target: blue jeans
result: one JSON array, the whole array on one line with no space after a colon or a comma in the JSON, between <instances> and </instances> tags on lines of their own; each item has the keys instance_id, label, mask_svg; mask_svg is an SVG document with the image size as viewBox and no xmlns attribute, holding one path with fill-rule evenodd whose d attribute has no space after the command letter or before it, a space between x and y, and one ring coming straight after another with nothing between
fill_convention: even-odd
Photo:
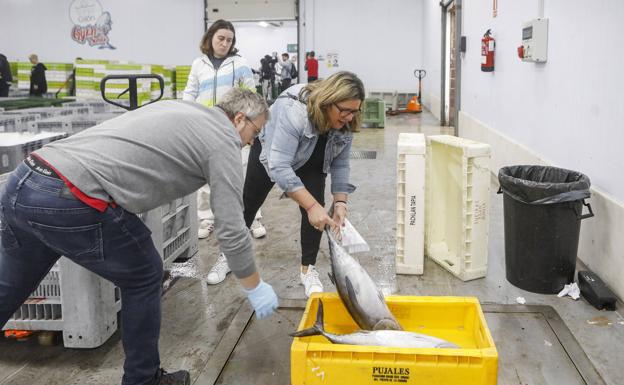
<instances>
[{"instance_id":1,"label":"blue jeans","mask_svg":"<svg viewBox=\"0 0 624 385\"><path fill-rule=\"evenodd\" d=\"M119 207L109 207L103 214L73 197L61 180L36 173L22 162L10 176L0 200L0 327L4 325L7 321L38 285L61 255L112 282L120 288L122 304L121 317L123 347L126 355L122 384L152 384L160 364L158 347L161 319L161 297L163 270L162 260L151 239L149 230L137 216Z\"/></svg>"}]
</instances>

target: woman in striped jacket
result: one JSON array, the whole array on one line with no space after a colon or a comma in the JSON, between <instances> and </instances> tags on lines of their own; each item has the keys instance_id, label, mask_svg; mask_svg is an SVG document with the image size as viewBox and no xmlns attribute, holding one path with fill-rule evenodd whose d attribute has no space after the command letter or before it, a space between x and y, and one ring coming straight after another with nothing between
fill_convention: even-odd
<instances>
[{"instance_id":1,"label":"woman in striped jacket","mask_svg":"<svg viewBox=\"0 0 624 385\"><path fill-rule=\"evenodd\" d=\"M240 56L235 46L236 40L235 29L231 22L222 19L214 22L202 37L200 45L200 49L203 55L193 61L186 87L183 94L183 100L199 102L207 107L214 107L226 92L232 88L237 87L249 89L255 92L255 83L251 69L244 58ZM199 225L198 238L207 238L214 228L214 216L210 207L210 190L207 185L198 190L198 209ZM251 227L251 233L256 239L266 235L266 230L260 221L261 215L260 212ZM226 273L213 271L208 276L208 283L218 283L224 279ZM245 147L242 152L243 165L246 166L249 148ZM225 257L221 254L219 258L225 261Z\"/></svg>"}]
</instances>

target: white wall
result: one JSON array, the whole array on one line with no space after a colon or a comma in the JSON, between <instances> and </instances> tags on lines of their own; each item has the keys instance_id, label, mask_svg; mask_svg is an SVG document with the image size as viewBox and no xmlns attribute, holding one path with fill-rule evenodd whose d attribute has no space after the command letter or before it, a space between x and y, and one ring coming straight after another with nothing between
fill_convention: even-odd
<instances>
[{"instance_id":1,"label":"white wall","mask_svg":"<svg viewBox=\"0 0 624 385\"><path fill-rule=\"evenodd\" d=\"M237 43L236 45L241 55L246 58L249 65L257 70L260 66L260 59L266 55L276 51L281 56L282 53L287 52L287 44L297 44L297 26L295 21L290 22L284 22L284 26L280 27L261 27L256 22L250 23L244 23L238 22L234 24L236 31ZM292 59L293 54L289 53Z\"/></svg>"},{"instance_id":2,"label":"white wall","mask_svg":"<svg viewBox=\"0 0 624 385\"><path fill-rule=\"evenodd\" d=\"M422 0L343 0L339 1L327 0L303 0L300 9L301 30L300 51L303 58L307 51L315 50L317 58L321 55L326 56L329 51L339 53L339 68L327 68L327 61L319 61L319 77L325 77L339 70L349 70L358 74L362 79L367 90L408 90L413 92L417 90L417 81L413 74L414 69L421 68L423 63L422 56L423 27L422 20Z\"/></svg>"},{"instance_id":3,"label":"white wall","mask_svg":"<svg viewBox=\"0 0 624 385\"><path fill-rule=\"evenodd\" d=\"M42 62L73 62L74 58L79 56L85 59L127 60L139 63L148 63L174 65L179 64L190 64L193 59L200 55L199 42L203 33L203 0L160 0L156 1L144 0L99 0L104 11L110 12L112 19L112 29L109 35L111 43L117 50L100 49L78 44L72 40L71 35L73 24L69 16L69 6L72 0L2 0L0 15L0 50L12 61L27 61L28 54L37 53Z\"/></svg>"},{"instance_id":4,"label":"white wall","mask_svg":"<svg viewBox=\"0 0 624 385\"><path fill-rule=\"evenodd\" d=\"M620 147L624 141L624 131L620 128L624 115L624 105L621 97L624 81L621 71L624 54L617 48L624 44L624 28L620 22L624 14L624 3L605 0L577 0L563 1L545 0L545 17L549 19L548 63L544 64L524 63L517 56L517 48L521 42L521 23L538 16L537 0L518 2L499 2L498 17L492 18L492 0L463 1L463 35L467 37L467 51L462 60L462 95L459 128L459 135L490 143L493 149L492 170L495 174L500 166L512 164L546 164L581 171L590 177L592 184L592 202L597 217L583 221L578 257L604 279L620 297L624 297L624 259L622 253L624 242L619 230L624 226L624 179L619 173L624 167L624 154ZM437 114L439 109L440 23L440 6L437 0L426 0L424 8L426 41L424 53L426 70L435 76L436 87L429 88L424 96L425 104ZM492 29L496 42L495 73L480 72L480 39L488 28Z\"/></svg>"}]
</instances>

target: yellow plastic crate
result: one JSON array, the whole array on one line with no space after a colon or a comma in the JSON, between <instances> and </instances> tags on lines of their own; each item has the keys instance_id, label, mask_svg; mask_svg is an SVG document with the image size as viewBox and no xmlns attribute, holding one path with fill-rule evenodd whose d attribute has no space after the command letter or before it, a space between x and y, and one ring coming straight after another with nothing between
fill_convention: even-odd
<instances>
[{"instance_id":1,"label":"yellow plastic crate","mask_svg":"<svg viewBox=\"0 0 624 385\"><path fill-rule=\"evenodd\" d=\"M479 303L475 297L438 297L388 296L385 301L404 329L441 338L459 345L461 349L417 348L395 348L333 344L322 336L294 338L291 348L291 385L316 384L415 384L438 385L495 385L497 381L497 370L498 354ZM323 301L325 330L337 334L346 334L359 329L336 293L318 293L309 299L298 330L302 330L314 326L319 300Z\"/></svg>"}]
</instances>

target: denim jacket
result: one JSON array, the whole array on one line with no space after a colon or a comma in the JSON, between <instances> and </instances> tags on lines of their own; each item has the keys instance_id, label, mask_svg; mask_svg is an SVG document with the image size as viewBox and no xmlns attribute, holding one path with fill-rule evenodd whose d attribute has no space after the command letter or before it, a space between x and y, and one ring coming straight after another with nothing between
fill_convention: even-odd
<instances>
[{"instance_id":1,"label":"denim jacket","mask_svg":"<svg viewBox=\"0 0 624 385\"><path fill-rule=\"evenodd\" d=\"M318 139L318 132L308 117L307 105L287 95L297 96L304 84L294 86L283 92L270 109L270 118L259 137L262 147L260 160L272 181L276 183L284 192L294 192L305 187L300 179L294 172L304 165L312 154ZM323 173L331 173L331 193L352 193L356 187L349 183L350 168L349 157L353 136L351 132L339 130L329 129L323 168Z\"/></svg>"}]
</instances>

